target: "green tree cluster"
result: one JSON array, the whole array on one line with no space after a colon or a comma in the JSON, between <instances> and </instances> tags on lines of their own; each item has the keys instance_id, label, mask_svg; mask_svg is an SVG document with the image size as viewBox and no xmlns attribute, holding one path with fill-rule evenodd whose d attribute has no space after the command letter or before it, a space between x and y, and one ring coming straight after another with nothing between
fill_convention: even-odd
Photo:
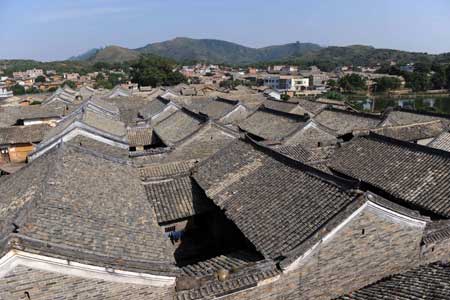
<instances>
[{"instance_id":1,"label":"green tree cluster","mask_svg":"<svg viewBox=\"0 0 450 300\"><path fill-rule=\"evenodd\" d=\"M40 75L41 76L37 76L35 80L36 83L42 83L46 81L46 78L44 76Z\"/></svg>"},{"instance_id":2,"label":"green tree cluster","mask_svg":"<svg viewBox=\"0 0 450 300\"><path fill-rule=\"evenodd\" d=\"M61 85L61 87L67 86L73 89L76 89L76 83L70 80L68 80L64 81Z\"/></svg>"},{"instance_id":3,"label":"green tree cluster","mask_svg":"<svg viewBox=\"0 0 450 300\"><path fill-rule=\"evenodd\" d=\"M179 72L175 70L176 65L173 61L151 55L145 55L140 58L136 63L132 64L130 73L132 82L136 83L140 86L150 86L154 87L159 86L166 86L175 85L184 82L186 82L186 78Z\"/></svg>"},{"instance_id":4,"label":"green tree cluster","mask_svg":"<svg viewBox=\"0 0 450 300\"><path fill-rule=\"evenodd\" d=\"M25 88L21 85L17 84L11 87L11 91L12 91L14 95L24 95L26 93Z\"/></svg>"},{"instance_id":5,"label":"green tree cluster","mask_svg":"<svg viewBox=\"0 0 450 300\"><path fill-rule=\"evenodd\" d=\"M358 91L366 90L367 88L366 79L361 76L357 74L347 74L339 79L338 81L338 85L344 92L348 93L352 93Z\"/></svg>"},{"instance_id":6,"label":"green tree cluster","mask_svg":"<svg viewBox=\"0 0 450 300\"><path fill-rule=\"evenodd\" d=\"M399 78L393 77L384 76L375 80L375 86L374 88L375 92L384 92L397 89L401 87L401 81Z\"/></svg>"}]
</instances>

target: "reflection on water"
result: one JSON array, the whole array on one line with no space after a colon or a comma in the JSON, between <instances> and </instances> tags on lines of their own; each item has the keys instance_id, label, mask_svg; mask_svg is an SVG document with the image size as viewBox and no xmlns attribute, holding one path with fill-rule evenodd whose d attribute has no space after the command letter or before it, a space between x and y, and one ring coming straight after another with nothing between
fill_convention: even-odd
<instances>
[{"instance_id":1,"label":"reflection on water","mask_svg":"<svg viewBox=\"0 0 450 300\"><path fill-rule=\"evenodd\" d=\"M402 99L394 98L378 98L375 100L369 98L361 99L353 99L349 101L359 109L367 111L371 111L378 112L382 111L388 107L400 107L409 109L424 110L450 114L450 97L419 97L415 98L406 98Z\"/></svg>"}]
</instances>

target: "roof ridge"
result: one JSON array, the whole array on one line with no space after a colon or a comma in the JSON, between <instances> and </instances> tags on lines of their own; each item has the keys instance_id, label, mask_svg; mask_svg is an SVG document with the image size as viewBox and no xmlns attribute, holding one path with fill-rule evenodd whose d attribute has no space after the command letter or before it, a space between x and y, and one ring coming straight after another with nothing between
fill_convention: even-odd
<instances>
[{"instance_id":1,"label":"roof ridge","mask_svg":"<svg viewBox=\"0 0 450 300\"><path fill-rule=\"evenodd\" d=\"M216 101L225 103L235 105L237 105L241 102L238 100L226 99L222 97L219 96L212 100L215 101Z\"/></svg>"},{"instance_id":2,"label":"roof ridge","mask_svg":"<svg viewBox=\"0 0 450 300\"><path fill-rule=\"evenodd\" d=\"M202 122L207 122L209 119L208 115L204 114L200 112L195 112L186 107L187 106L182 105L181 110L182 111L187 114L196 119Z\"/></svg>"},{"instance_id":3,"label":"roof ridge","mask_svg":"<svg viewBox=\"0 0 450 300\"><path fill-rule=\"evenodd\" d=\"M443 156L449 158L450 158L450 152L445 151L443 150L430 147L401 140L395 139L394 138L382 135L370 131L369 133L364 135L360 135L359 138L362 138L382 141L397 145L406 148L423 152L428 154L435 155Z\"/></svg>"},{"instance_id":4,"label":"roof ridge","mask_svg":"<svg viewBox=\"0 0 450 300\"><path fill-rule=\"evenodd\" d=\"M335 108L331 106L329 106L323 109L326 110L337 112L340 112L346 114L354 115L364 117L375 119L382 121L386 120L384 119L386 118L382 115L379 115L373 114L357 111L351 111Z\"/></svg>"},{"instance_id":5,"label":"roof ridge","mask_svg":"<svg viewBox=\"0 0 450 300\"><path fill-rule=\"evenodd\" d=\"M420 114L428 116L432 116L445 118L450 119L450 114L435 112L428 111L421 109L411 109L398 107L394 107L393 110L396 111L407 112L411 113Z\"/></svg>"},{"instance_id":6,"label":"roof ridge","mask_svg":"<svg viewBox=\"0 0 450 300\"><path fill-rule=\"evenodd\" d=\"M257 150L263 152L273 158L280 162L289 166L303 171L314 177L340 188L345 191L359 188L359 181L355 180L347 179L335 176L324 172L292 158L281 153L254 140L250 136L246 135L241 140L248 143L253 146Z\"/></svg>"},{"instance_id":7,"label":"roof ridge","mask_svg":"<svg viewBox=\"0 0 450 300\"><path fill-rule=\"evenodd\" d=\"M288 118L298 121L306 122L309 118L309 115L299 115L281 111L266 107L264 104L261 104L259 108L254 112L247 117L247 118L259 111L270 113Z\"/></svg>"}]
</instances>

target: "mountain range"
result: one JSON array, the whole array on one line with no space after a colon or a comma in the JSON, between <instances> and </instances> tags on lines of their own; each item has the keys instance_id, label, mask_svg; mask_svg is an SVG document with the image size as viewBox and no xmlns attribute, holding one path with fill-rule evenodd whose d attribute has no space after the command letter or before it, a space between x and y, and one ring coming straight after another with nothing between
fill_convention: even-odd
<instances>
[{"instance_id":1,"label":"mountain range","mask_svg":"<svg viewBox=\"0 0 450 300\"><path fill-rule=\"evenodd\" d=\"M132 49L116 46L109 46L102 48L92 49L78 56L73 57L69 60L96 62L121 62L135 60L142 54L152 54L182 62L205 62L221 64L241 65L274 62L290 62L298 64L335 65L344 65L348 64L359 65L370 65L392 61L408 63L426 60L431 61L437 60L446 62L450 61L450 54L433 55L425 53L421 53L387 49L378 49L370 46L358 45L343 47L332 46L326 47L311 43L302 43L298 42L260 48L251 48L234 43L220 40L208 39L177 38L163 42L152 43L140 48Z\"/></svg>"},{"instance_id":2,"label":"mountain range","mask_svg":"<svg viewBox=\"0 0 450 300\"><path fill-rule=\"evenodd\" d=\"M78 56L72 57L69 60L86 60L96 62L121 62L136 59L141 54L152 54L176 60L181 62L202 61L215 63L236 64L247 64L280 60L297 57L307 52L314 51L321 49L319 45L311 43L292 43L283 45L260 48L251 48L234 43L220 40L205 39L176 38L171 40L162 42L149 44L143 47L135 49L130 49L117 46L108 46L104 48L92 49Z\"/></svg>"}]
</instances>

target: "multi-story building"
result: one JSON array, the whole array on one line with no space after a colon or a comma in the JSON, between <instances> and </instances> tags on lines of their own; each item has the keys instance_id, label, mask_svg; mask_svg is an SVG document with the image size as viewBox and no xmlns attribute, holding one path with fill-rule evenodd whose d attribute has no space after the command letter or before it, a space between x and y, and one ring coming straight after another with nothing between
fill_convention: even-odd
<instances>
[{"instance_id":1,"label":"multi-story building","mask_svg":"<svg viewBox=\"0 0 450 300\"><path fill-rule=\"evenodd\" d=\"M276 90L283 92L289 92L294 93L306 90L309 86L309 78L305 78L300 76L285 76L269 76L264 79L264 85Z\"/></svg>"},{"instance_id":2,"label":"multi-story building","mask_svg":"<svg viewBox=\"0 0 450 300\"><path fill-rule=\"evenodd\" d=\"M78 81L80 77L81 76L77 73L64 73L63 75L65 80L76 81Z\"/></svg>"}]
</instances>

